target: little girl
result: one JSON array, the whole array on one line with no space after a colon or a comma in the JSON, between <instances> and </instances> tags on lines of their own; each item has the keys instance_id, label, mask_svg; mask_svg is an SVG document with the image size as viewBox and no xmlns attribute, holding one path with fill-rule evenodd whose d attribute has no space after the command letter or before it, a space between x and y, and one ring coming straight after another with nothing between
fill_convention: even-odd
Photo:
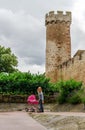
<instances>
[{"instance_id":1,"label":"little girl","mask_svg":"<svg viewBox=\"0 0 85 130\"><path fill-rule=\"evenodd\" d=\"M41 87L38 87L37 92L38 92L39 102L40 112L44 112L43 103L44 105L44 98L43 94L42 89Z\"/></svg>"}]
</instances>

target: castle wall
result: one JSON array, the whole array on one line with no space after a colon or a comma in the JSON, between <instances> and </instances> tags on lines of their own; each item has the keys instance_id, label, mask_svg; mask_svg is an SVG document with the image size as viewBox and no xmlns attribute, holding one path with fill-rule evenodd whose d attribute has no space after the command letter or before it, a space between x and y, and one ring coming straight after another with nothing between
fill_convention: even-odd
<instances>
[{"instance_id":1,"label":"castle wall","mask_svg":"<svg viewBox=\"0 0 85 130\"><path fill-rule=\"evenodd\" d=\"M62 65L58 66L57 76L57 80L61 80L59 79L65 80L74 79L78 81L83 81L84 85L85 83L85 50L81 55L81 56L78 55L69 60L68 61L63 63Z\"/></svg>"},{"instance_id":2,"label":"castle wall","mask_svg":"<svg viewBox=\"0 0 85 130\"><path fill-rule=\"evenodd\" d=\"M66 12L65 14L61 11L57 11L57 13L54 13L54 11L49 12L49 14L46 14L45 22L46 28L46 77L49 77L53 83L61 79L64 80L74 79L78 81L83 81L84 85L85 83L85 50L78 50L76 54L75 54L73 58L71 58L71 43L70 32L71 16L71 12Z\"/></svg>"}]
</instances>

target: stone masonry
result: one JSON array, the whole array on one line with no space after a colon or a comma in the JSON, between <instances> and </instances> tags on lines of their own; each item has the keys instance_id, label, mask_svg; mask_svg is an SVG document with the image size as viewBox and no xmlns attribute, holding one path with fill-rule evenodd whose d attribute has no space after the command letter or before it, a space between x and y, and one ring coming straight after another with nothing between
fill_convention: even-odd
<instances>
[{"instance_id":1,"label":"stone masonry","mask_svg":"<svg viewBox=\"0 0 85 130\"><path fill-rule=\"evenodd\" d=\"M83 81L85 84L85 75L84 77L85 71L85 50L78 50L75 55L71 59L71 42L70 33L71 17L71 12L68 12L64 13L61 11L57 11L57 13L56 13L53 11L52 11L47 14L46 15L45 19L46 31L46 77L48 77L50 78L52 82L56 82L56 81L61 79L63 80L74 79L79 81Z\"/></svg>"},{"instance_id":2,"label":"stone masonry","mask_svg":"<svg viewBox=\"0 0 85 130\"><path fill-rule=\"evenodd\" d=\"M85 85L85 50L78 50L76 54L75 53L74 57L65 62L62 63L64 64L59 65L57 71L58 69L57 74L58 75L57 78L58 80L61 79L65 80L74 79L78 81L82 81Z\"/></svg>"}]
</instances>

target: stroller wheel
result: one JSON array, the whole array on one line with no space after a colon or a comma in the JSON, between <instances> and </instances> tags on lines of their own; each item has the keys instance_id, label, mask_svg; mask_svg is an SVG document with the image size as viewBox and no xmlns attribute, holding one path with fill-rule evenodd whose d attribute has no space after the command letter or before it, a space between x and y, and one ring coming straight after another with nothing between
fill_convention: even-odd
<instances>
[{"instance_id":1,"label":"stroller wheel","mask_svg":"<svg viewBox=\"0 0 85 130\"><path fill-rule=\"evenodd\" d=\"M25 111L28 112L30 110L27 108L25 108Z\"/></svg>"},{"instance_id":2,"label":"stroller wheel","mask_svg":"<svg viewBox=\"0 0 85 130\"><path fill-rule=\"evenodd\" d=\"M32 107L30 111L32 112L35 112L35 109L33 108Z\"/></svg>"}]
</instances>

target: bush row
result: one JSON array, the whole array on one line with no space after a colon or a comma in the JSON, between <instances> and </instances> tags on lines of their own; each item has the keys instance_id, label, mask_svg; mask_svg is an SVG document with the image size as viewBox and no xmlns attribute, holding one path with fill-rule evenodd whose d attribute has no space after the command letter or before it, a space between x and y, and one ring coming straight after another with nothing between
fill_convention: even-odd
<instances>
[{"instance_id":1,"label":"bush row","mask_svg":"<svg viewBox=\"0 0 85 130\"><path fill-rule=\"evenodd\" d=\"M42 87L45 94L47 93L47 94L51 92L51 82L50 84L49 79L48 79L43 75L45 74L32 74L28 72L29 73L14 72L16 73L7 74L9 73L0 73L0 93L3 94L13 94L18 95L20 94L22 95L29 94L27 95L32 94L36 94L37 92L37 87L41 86Z\"/></svg>"},{"instance_id":2,"label":"bush row","mask_svg":"<svg viewBox=\"0 0 85 130\"><path fill-rule=\"evenodd\" d=\"M6 73L0 73L0 94L13 95L24 95L37 94L37 89L40 85L42 87L45 97L49 97L51 95L55 95L53 94L57 93L56 100L57 102L61 104L64 103L70 103L74 104L82 102L85 102L85 93L83 89L85 88L82 89L82 82L74 81L76 80L71 79L67 81L59 81L56 83L51 83L49 79L44 76L46 75L42 74L32 74L29 72L24 73L20 72L15 72L10 74Z\"/></svg>"}]
</instances>

